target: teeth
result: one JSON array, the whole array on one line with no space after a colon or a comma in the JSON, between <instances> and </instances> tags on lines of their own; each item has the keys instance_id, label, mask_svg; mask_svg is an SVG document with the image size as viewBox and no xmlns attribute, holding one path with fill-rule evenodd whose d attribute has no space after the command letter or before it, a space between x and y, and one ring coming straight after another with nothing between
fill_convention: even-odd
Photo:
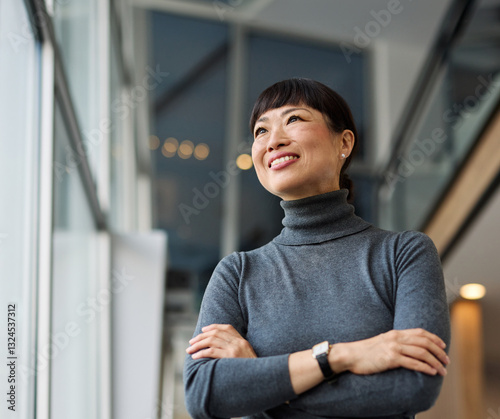
<instances>
[{"instance_id":1,"label":"teeth","mask_svg":"<svg viewBox=\"0 0 500 419\"><path fill-rule=\"evenodd\" d=\"M282 163L286 161L298 159L298 157L296 156L286 156L275 160L271 163L271 167L275 166L274 165Z\"/></svg>"}]
</instances>

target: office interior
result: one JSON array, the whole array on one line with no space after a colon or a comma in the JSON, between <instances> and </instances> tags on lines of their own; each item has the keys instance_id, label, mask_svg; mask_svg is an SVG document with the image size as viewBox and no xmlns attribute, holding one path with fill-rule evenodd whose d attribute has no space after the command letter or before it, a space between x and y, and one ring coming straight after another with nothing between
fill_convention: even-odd
<instances>
[{"instance_id":1,"label":"office interior","mask_svg":"<svg viewBox=\"0 0 500 419\"><path fill-rule=\"evenodd\" d=\"M433 239L442 260L452 323L451 361L440 397L434 407L417 418L500 418L500 336L496 322L500 315L500 0L491 0L39 0L0 0L0 280L2 363L0 381L3 397L1 417L49 419L189 419L183 400L182 368L185 351L194 329L203 292L218 261L228 253L258 248L280 233L283 214L278 199L261 188L252 166L248 119L253 102L265 87L292 76L317 79L340 93L352 108L362 144L348 172L355 183L355 213L377 226L394 231L421 230Z\"/></svg>"}]
</instances>

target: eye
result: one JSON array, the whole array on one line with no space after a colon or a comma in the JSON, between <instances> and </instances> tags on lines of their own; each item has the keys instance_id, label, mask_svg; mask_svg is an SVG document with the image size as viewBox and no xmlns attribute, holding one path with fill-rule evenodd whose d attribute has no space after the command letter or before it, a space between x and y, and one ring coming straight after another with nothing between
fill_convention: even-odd
<instances>
[{"instance_id":1,"label":"eye","mask_svg":"<svg viewBox=\"0 0 500 419\"><path fill-rule=\"evenodd\" d=\"M295 122L299 120L301 120L301 118L300 117L296 115L293 115L289 117L288 122L289 123Z\"/></svg>"},{"instance_id":2,"label":"eye","mask_svg":"<svg viewBox=\"0 0 500 419\"><path fill-rule=\"evenodd\" d=\"M255 130L254 137L260 136L258 135L265 133L267 130L265 128L259 127Z\"/></svg>"}]
</instances>

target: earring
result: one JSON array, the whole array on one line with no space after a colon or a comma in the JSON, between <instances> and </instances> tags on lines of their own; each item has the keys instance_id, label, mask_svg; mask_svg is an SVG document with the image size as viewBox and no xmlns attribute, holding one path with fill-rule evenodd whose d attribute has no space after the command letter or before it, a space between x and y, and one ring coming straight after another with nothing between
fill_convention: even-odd
<instances>
[{"instance_id":1,"label":"earring","mask_svg":"<svg viewBox=\"0 0 500 419\"><path fill-rule=\"evenodd\" d=\"M346 157L346 156L347 155L343 154L341 155L344 160Z\"/></svg>"}]
</instances>

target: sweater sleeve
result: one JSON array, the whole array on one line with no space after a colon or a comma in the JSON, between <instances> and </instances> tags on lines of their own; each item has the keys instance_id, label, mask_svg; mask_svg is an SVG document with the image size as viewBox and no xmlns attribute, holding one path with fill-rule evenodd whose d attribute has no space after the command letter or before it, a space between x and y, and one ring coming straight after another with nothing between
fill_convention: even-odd
<instances>
[{"instance_id":1,"label":"sweater sleeve","mask_svg":"<svg viewBox=\"0 0 500 419\"><path fill-rule=\"evenodd\" d=\"M274 356L251 359L234 358L220 359L205 358L194 360L191 355L186 355L184 367L184 379L186 406L193 419L204 418L225 418L255 414L276 406L296 397L290 381L288 365L288 354ZM220 261L214 272L205 292L194 336L200 333L202 327L212 324L231 324L245 339L246 335L246 323L240 307L238 296L240 269L241 264L238 254L234 253Z\"/></svg>"},{"instance_id":2,"label":"sweater sleeve","mask_svg":"<svg viewBox=\"0 0 500 419\"><path fill-rule=\"evenodd\" d=\"M393 417L410 416L428 409L434 404L439 394L443 379L440 375L432 376L402 368L371 375L357 375L350 373L342 375L334 385L323 383L300 396L289 404L292 408L327 417L345 416L352 417L395 416ZM416 232L399 233L395 249L395 261L394 272L396 280L394 298L394 329L422 328L440 336L448 346L450 342L450 329L449 314L441 265L436 249L432 241L425 234Z\"/></svg>"}]
</instances>

